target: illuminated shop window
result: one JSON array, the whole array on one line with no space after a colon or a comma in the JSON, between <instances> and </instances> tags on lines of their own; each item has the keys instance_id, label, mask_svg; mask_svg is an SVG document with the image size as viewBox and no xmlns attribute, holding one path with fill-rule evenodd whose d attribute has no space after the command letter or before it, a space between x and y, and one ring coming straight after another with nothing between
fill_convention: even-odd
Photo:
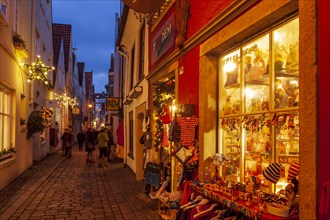
<instances>
[{"instance_id":1,"label":"illuminated shop window","mask_svg":"<svg viewBox=\"0 0 330 220\"><path fill-rule=\"evenodd\" d=\"M299 50L299 20L296 18L275 28L230 51L219 58L219 92L218 97L219 133L218 138L220 147L218 151L226 156L227 162L220 169L220 176L233 181L243 182L252 176L260 177L263 189L271 191L277 191L287 183L288 167L295 162L299 162ZM275 186L263 177L263 172L270 164L275 162L280 163L285 171Z\"/></svg>"}]
</instances>

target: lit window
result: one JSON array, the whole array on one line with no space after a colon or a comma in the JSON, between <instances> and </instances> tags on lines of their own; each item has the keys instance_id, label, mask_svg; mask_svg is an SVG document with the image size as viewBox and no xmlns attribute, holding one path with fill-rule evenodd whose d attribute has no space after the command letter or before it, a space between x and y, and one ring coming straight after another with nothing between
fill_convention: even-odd
<instances>
[{"instance_id":1,"label":"lit window","mask_svg":"<svg viewBox=\"0 0 330 220\"><path fill-rule=\"evenodd\" d=\"M8 150L12 147L11 140L11 120L12 114L11 116L12 111L11 107L12 105L11 98L11 94L9 90L4 88L0 84L0 151Z\"/></svg>"}]
</instances>

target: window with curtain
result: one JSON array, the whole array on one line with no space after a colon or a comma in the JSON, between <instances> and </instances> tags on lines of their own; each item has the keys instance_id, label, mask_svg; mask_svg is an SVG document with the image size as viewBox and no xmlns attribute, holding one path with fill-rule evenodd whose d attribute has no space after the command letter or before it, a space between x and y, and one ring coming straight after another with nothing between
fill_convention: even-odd
<instances>
[{"instance_id":1,"label":"window with curtain","mask_svg":"<svg viewBox=\"0 0 330 220\"><path fill-rule=\"evenodd\" d=\"M12 147L11 138L11 122L12 112L11 105L12 107L11 98L11 91L0 85L0 151L8 150Z\"/></svg>"}]
</instances>

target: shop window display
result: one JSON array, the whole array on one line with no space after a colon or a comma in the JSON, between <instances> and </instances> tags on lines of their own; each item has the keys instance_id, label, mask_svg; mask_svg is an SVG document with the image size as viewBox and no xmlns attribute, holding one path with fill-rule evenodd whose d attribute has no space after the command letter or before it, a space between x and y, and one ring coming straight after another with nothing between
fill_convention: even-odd
<instances>
[{"instance_id":1,"label":"shop window display","mask_svg":"<svg viewBox=\"0 0 330 220\"><path fill-rule=\"evenodd\" d=\"M299 116L298 112L299 102L299 58L298 54L299 34L299 20L296 18L278 27L273 29L224 55L219 58L219 130L219 151L226 156L227 162L219 168L220 176L227 180L244 183L252 178L257 178L264 192L278 192L288 184L289 166L294 163L299 163ZM263 174L274 162L282 165L279 179L275 182L270 182Z\"/></svg>"},{"instance_id":2,"label":"shop window display","mask_svg":"<svg viewBox=\"0 0 330 220\"><path fill-rule=\"evenodd\" d=\"M220 115L224 116L229 115L235 114L239 114L241 110L240 79L240 50L237 50L223 57L220 61L220 65L224 74L221 75L219 82L219 86L223 89L221 94L220 92L220 108L221 110Z\"/></svg>"},{"instance_id":3,"label":"shop window display","mask_svg":"<svg viewBox=\"0 0 330 220\"><path fill-rule=\"evenodd\" d=\"M298 36L299 30L299 21L300 20L296 19L284 25L273 32L273 49L274 63L273 67L275 75L275 89L274 104L275 108L280 108L295 107L299 105L299 53L298 49L299 35Z\"/></svg>"},{"instance_id":4,"label":"shop window display","mask_svg":"<svg viewBox=\"0 0 330 220\"><path fill-rule=\"evenodd\" d=\"M251 113L269 110L269 36L265 35L242 48L243 54L243 61L244 75L245 87L244 91L245 105L245 113Z\"/></svg>"}]
</instances>

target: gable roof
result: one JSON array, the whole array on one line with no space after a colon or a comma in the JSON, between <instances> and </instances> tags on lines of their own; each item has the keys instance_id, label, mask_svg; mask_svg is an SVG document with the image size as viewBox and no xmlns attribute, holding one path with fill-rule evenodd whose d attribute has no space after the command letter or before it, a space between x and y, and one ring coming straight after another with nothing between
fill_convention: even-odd
<instances>
[{"instance_id":1,"label":"gable roof","mask_svg":"<svg viewBox=\"0 0 330 220\"><path fill-rule=\"evenodd\" d=\"M70 55L71 47L72 28L73 27L69 24L63 24L53 23L52 25L53 33L53 37L54 35L58 35L62 36L64 45L64 55L65 71L68 72Z\"/></svg>"},{"instance_id":2,"label":"gable roof","mask_svg":"<svg viewBox=\"0 0 330 220\"><path fill-rule=\"evenodd\" d=\"M85 63L83 62L77 62L78 71L78 75L79 85L82 86L83 81L84 67Z\"/></svg>"},{"instance_id":3,"label":"gable roof","mask_svg":"<svg viewBox=\"0 0 330 220\"><path fill-rule=\"evenodd\" d=\"M60 51L61 49L62 35L57 34L53 33L53 38L52 36L53 42L53 65L56 67L54 71L53 72L53 81L55 85L56 79L57 70L59 59Z\"/></svg>"}]
</instances>

